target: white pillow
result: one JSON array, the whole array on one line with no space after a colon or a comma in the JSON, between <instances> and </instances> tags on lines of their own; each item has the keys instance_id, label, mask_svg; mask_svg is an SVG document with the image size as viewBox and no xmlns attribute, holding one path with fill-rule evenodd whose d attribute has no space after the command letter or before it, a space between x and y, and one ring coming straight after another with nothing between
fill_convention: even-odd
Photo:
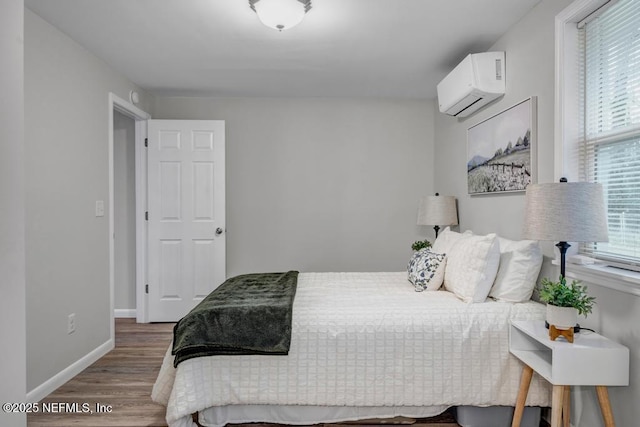
<instances>
[{"instance_id":1,"label":"white pillow","mask_svg":"<svg viewBox=\"0 0 640 427\"><path fill-rule=\"evenodd\" d=\"M531 298L543 260L543 256L538 242L529 240L515 241L498 237L500 252L500 266L494 283L489 296L501 301L512 302L526 302Z\"/></svg>"},{"instance_id":2,"label":"white pillow","mask_svg":"<svg viewBox=\"0 0 640 427\"><path fill-rule=\"evenodd\" d=\"M450 227L446 227L438 236L434 242L430 251L442 254L447 254L456 242L462 237L462 233L455 232L450 230Z\"/></svg>"},{"instance_id":3,"label":"white pillow","mask_svg":"<svg viewBox=\"0 0 640 427\"><path fill-rule=\"evenodd\" d=\"M465 302L472 303L484 302L490 291L498 270L500 259L500 253L498 241L495 234L489 234L485 236L478 236L464 233L460 237L447 254L444 283L445 289L453 293Z\"/></svg>"},{"instance_id":4,"label":"white pillow","mask_svg":"<svg viewBox=\"0 0 640 427\"><path fill-rule=\"evenodd\" d=\"M437 291L441 286L443 282L445 272L446 258L445 254L437 254L425 248L414 253L408 265L408 280L415 286L415 291L420 292L425 290L430 291Z\"/></svg>"}]
</instances>

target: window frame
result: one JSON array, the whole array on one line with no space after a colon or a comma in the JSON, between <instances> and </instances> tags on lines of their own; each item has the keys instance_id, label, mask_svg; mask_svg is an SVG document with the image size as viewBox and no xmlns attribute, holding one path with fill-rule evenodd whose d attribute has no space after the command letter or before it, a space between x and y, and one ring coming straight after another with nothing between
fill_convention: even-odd
<instances>
[{"instance_id":1,"label":"window frame","mask_svg":"<svg viewBox=\"0 0 640 427\"><path fill-rule=\"evenodd\" d=\"M580 48L577 24L610 1L608 0L576 0L555 17L555 84L554 153L554 182L558 182L561 177L566 177L570 181L579 181L579 172L578 146L580 142L579 114L581 107L579 98L579 62ZM621 269L601 262L593 266L579 266L567 263L567 274L569 278L591 282L606 287L635 295L640 295L640 273ZM576 254L578 245L573 245L570 249L570 254Z\"/></svg>"}]
</instances>

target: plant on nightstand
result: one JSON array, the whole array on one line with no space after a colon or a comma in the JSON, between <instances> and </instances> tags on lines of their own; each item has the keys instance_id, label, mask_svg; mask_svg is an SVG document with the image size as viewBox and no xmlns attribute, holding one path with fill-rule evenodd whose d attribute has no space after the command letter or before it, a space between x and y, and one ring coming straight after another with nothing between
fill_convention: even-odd
<instances>
[{"instance_id":1,"label":"plant on nightstand","mask_svg":"<svg viewBox=\"0 0 640 427\"><path fill-rule=\"evenodd\" d=\"M431 247L431 243L427 240L422 240L424 241L415 241L412 245L411 247L413 251L418 251L422 249L429 248Z\"/></svg>"},{"instance_id":2,"label":"plant on nightstand","mask_svg":"<svg viewBox=\"0 0 640 427\"><path fill-rule=\"evenodd\" d=\"M591 313L594 304L595 298L587 295L587 287L574 280L570 285L566 285L566 279L560 275L559 281L555 282L551 281L547 278L543 278L541 284L540 299L547 303L547 321L550 325L554 325L558 329L569 329L576 325L578 314L586 316Z\"/></svg>"}]
</instances>

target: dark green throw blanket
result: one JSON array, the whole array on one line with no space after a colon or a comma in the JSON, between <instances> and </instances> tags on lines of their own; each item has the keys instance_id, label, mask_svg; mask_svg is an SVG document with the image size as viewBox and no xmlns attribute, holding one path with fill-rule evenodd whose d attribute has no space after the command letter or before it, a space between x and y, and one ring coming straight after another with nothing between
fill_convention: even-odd
<instances>
[{"instance_id":1,"label":"dark green throw blanket","mask_svg":"<svg viewBox=\"0 0 640 427\"><path fill-rule=\"evenodd\" d=\"M197 357L215 355L250 355L254 354L275 355L288 355L291 338L292 308L297 286L298 271L290 271L285 273L265 273L241 275L227 280L210 294L175 325L172 354L175 355L174 367L185 360Z\"/></svg>"}]
</instances>

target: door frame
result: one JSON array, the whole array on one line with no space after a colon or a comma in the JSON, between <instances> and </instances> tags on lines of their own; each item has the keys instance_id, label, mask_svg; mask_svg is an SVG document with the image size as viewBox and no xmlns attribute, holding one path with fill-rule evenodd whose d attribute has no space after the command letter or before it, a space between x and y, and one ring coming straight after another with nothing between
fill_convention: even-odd
<instances>
[{"instance_id":1,"label":"door frame","mask_svg":"<svg viewBox=\"0 0 640 427\"><path fill-rule=\"evenodd\" d=\"M108 171L109 199L108 203L109 221L109 275L110 297L110 339L115 340L115 318L114 314L115 286L115 265L114 185L114 110L119 112L135 121L135 150L136 234L136 318L138 323L147 323L145 284L147 275L146 268L146 243L147 233L144 215L147 204L146 181L146 154L144 143L147 136L147 122L151 117L151 115L113 93L109 93L108 100Z\"/></svg>"}]
</instances>

